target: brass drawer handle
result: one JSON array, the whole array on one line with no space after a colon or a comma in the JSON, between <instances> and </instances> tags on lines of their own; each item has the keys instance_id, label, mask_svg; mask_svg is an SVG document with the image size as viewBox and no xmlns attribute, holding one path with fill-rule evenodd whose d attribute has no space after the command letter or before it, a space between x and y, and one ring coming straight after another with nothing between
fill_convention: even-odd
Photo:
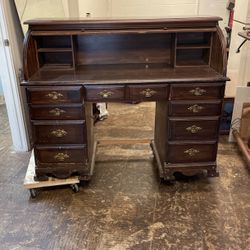
<instances>
[{"instance_id":1,"label":"brass drawer handle","mask_svg":"<svg viewBox=\"0 0 250 250\"><path fill-rule=\"evenodd\" d=\"M201 151L198 150L193 148L191 148L189 149L184 151L185 154L187 154L192 157L193 156L194 156Z\"/></svg>"},{"instance_id":2,"label":"brass drawer handle","mask_svg":"<svg viewBox=\"0 0 250 250\"><path fill-rule=\"evenodd\" d=\"M206 93L206 90L204 89L202 89L198 87L196 87L196 88L189 91L191 93L196 96L201 96Z\"/></svg>"},{"instance_id":3,"label":"brass drawer handle","mask_svg":"<svg viewBox=\"0 0 250 250\"><path fill-rule=\"evenodd\" d=\"M198 126L194 125L191 126L186 128L187 131L192 133L193 134L199 133L197 132L203 129L202 128Z\"/></svg>"},{"instance_id":4,"label":"brass drawer handle","mask_svg":"<svg viewBox=\"0 0 250 250\"><path fill-rule=\"evenodd\" d=\"M54 158L54 159L59 161L63 161L68 158L69 158L69 155L67 154L61 153L59 153L55 155Z\"/></svg>"},{"instance_id":5,"label":"brass drawer handle","mask_svg":"<svg viewBox=\"0 0 250 250\"><path fill-rule=\"evenodd\" d=\"M56 129L58 130L54 130L51 132L51 136L52 135L56 137L60 138L67 135L67 132L63 129Z\"/></svg>"},{"instance_id":6,"label":"brass drawer handle","mask_svg":"<svg viewBox=\"0 0 250 250\"><path fill-rule=\"evenodd\" d=\"M114 94L114 92L106 90L104 90L100 92L99 95L104 98L108 98L110 96Z\"/></svg>"},{"instance_id":7,"label":"brass drawer handle","mask_svg":"<svg viewBox=\"0 0 250 250\"><path fill-rule=\"evenodd\" d=\"M196 104L194 105L193 105L189 107L188 106L188 110L192 111L194 113L198 113L205 108L202 106L200 106Z\"/></svg>"},{"instance_id":8,"label":"brass drawer handle","mask_svg":"<svg viewBox=\"0 0 250 250\"><path fill-rule=\"evenodd\" d=\"M58 108L56 108L51 110L48 112L54 116L59 116L64 113L66 113L66 111Z\"/></svg>"},{"instance_id":9,"label":"brass drawer handle","mask_svg":"<svg viewBox=\"0 0 250 250\"><path fill-rule=\"evenodd\" d=\"M147 98L149 98L156 94L158 92L149 88L148 88L143 90L139 93L142 95Z\"/></svg>"},{"instance_id":10,"label":"brass drawer handle","mask_svg":"<svg viewBox=\"0 0 250 250\"><path fill-rule=\"evenodd\" d=\"M51 98L52 100L56 100L60 98L60 97L64 97L62 96L64 95L58 92L54 91L49 93L45 96Z\"/></svg>"}]
</instances>

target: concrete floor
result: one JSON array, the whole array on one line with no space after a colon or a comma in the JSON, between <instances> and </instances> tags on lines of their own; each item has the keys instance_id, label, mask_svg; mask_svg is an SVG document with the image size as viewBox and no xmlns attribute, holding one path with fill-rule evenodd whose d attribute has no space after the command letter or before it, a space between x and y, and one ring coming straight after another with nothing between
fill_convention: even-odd
<instances>
[{"instance_id":1,"label":"concrete floor","mask_svg":"<svg viewBox=\"0 0 250 250\"><path fill-rule=\"evenodd\" d=\"M28 191L23 188L22 184L30 154L26 153L17 153L12 150L6 112L4 106L0 106L0 215L1 219L0 228L0 249L28 249L32 250L41 249L97 249L101 250L110 249L141 249L146 250L177 249L175 250L189 249L193 250L200 249L223 250L250 249L250 197L249 190L250 184L249 171L237 151L235 145L226 143L227 137L221 137L219 148L218 162L220 177L207 179L201 176L197 177L181 178L173 185L166 185L158 183L157 174L152 164L153 157L149 146L103 146L98 148L95 173L89 185L81 187L80 193L73 193L71 189L67 187L43 190L36 199L30 199ZM109 104L110 115L108 119L96 125L98 138L143 138L152 137L152 129L154 121L154 105L150 103L142 103L137 105L125 104Z\"/></svg>"}]
</instances>

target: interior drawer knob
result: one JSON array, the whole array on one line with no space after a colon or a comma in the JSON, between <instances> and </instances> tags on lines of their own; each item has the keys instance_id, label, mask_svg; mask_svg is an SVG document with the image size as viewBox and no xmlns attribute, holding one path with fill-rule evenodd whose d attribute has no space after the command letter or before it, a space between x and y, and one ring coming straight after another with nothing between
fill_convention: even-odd
<instances>
[{"instance_id":1,"label":"interior drawer knob","mask_svg":"<svg viewBox=\"0 0 250 250\"><path fill-rule=\"evenodd\" d=\"M66 113L66 111L58 108L56 108L51 110L48 112L54 116L59 116L64 113Z\"/></svg>"},{"instance_id":2,"label":"interior drawer knob","mask_svg":"<svg viewBox=\"0 0 250 250\"><path fill-rule=\"evenodd\" d=\"M195 134L198 133L201 129L202 131L202 128L198 126L194 125L191 126L186 128L187 131L193 133L191 134Z\"/></svg>"},{"instance_id":3,"label":"interior drawer knob","mask_svg":"<svg viewBox=\"0 0 250 250\"><path fill-rule=\"evenodd\" d=\"M198 113L205 108L202 106L200 106L196 104L194 105L193 105L189 107L188 106L188 110L193 112L194 113Z\"/></svg>"},{"instance_id":4,"label":"interior drawer knob","mask_svg":"<svg viewBox=\"0 0 250 250\"><path fill-rule=\"evenodd\" d=\"M51 132L51 136L52 135L59 138L63 137L67 135L67 132L63 129L56 129L58 130L54 130Z\"/></svg>"},{"instance_id":5,"label":"interior drawer knob","mask_svg":"<svg viewBox=\"0 0 250 250\"><path fill-rule=\"evenodd\" d=\"M107 98L112 95L114 94L114 92L106 90L104 90L100 92L99 95L103 97L103 98Z\"/></svg>"},{"instance_id":6,"label":"interior drawer knob","mask_svg":"<svg viewBox=\"0 0 250 250\"><path fill-rule=\"evenodd\" d=\"M68 154L64 153L59 153L55 155L54 158L56 160L60 161L64 161L64 160L69 158L70 156Z\"/></svg>"},{"instance_id":7,"label":"interior drawer knob","mask_svg":"<svg viewBox=\"0 0 250 250\"><path fill-rule=\"evenodd\" d=\"M52 100L56 100L60 98L60 97L64 97L62 96L64 95L58 92L54 91L49 93L45 96L51 98Z\"/></svg>"},{"instance_id":8,"label":"interior drawer knob","mask_svg":"<svg viewBox=\"0 0 250 250\"><path fill-rule=\"evenodd\" d=\"M147 98L151 97L157 93L156 91L149 88L143 90L139 93L142 95Z\"/></svg>"},{"instance_id":9,"label":"interior drawer knob","mask_svg":"<svg viewBox=\"0 0 250 250\"><path fill-rule=\"evenodd\" d=\"M193 156L194 156L200 152L199 150L192 148L189 149L184 151L185 154L187 154L192 157Z\"/></svg>"},{"instance_id":10,"label":"interior drawer knob","mask_svg":"<svg viewBox=\"0 0 250 250\"><path fill-rule=\"evenodd\" d=\"M190 89L190 93L191 93L196 96L201 96L206 93L206 90L198 87L195 88L191 90Z\"/></svg>"}]
</instances>

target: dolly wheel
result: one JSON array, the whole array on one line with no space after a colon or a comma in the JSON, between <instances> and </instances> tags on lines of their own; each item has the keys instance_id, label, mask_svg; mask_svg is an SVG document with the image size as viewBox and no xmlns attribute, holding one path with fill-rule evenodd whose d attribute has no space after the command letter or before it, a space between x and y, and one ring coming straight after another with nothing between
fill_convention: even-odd
<instances>
[{"instance_id":1,"label":"dolly wheel","mask_svg":"<svg viewBox=\"0 0 250 250\"><path fill-rule=\"evenodd\" d=\"M72 184L71 186L72 190L76 193L79 192L79 188L78 184Z\"/></svg>"},{"instance_id":2,"label":"dolly wheel","mask_svg":"<svg viewBox=\"0 0 250 250\"><path fill-rule=\"evenodd\" d=\"M35 198L37 195L37 191L35 189L31 189L29 190L30 192L30 196L31 198Z\"/></svg>"}]
</instances>

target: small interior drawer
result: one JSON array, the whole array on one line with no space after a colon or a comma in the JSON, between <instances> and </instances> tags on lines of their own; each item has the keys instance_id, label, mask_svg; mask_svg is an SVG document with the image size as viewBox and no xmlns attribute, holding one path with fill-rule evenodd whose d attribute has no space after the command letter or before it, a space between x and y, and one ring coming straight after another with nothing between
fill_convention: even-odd
<instances>
[{"instance_id":1,"label":"small interior drawer","mask_svg":"<svg viewBox=\"0 0 250 250\"><path fill-rule=\"evenodd\" d=\"M191 142L185 143L181 142L179 143L175 142L173 143L169 142L168 145L168 149L167 158L169 163L180 163L201 162L211 162L216 160L217 144L216 142L206 142L208 143L199 142L189 143Z\"/></svg>"},{"instance_id":2,"label":"small interior drawer","mask_svg":"<svg viewBox=\"0 0 250 250\"><path fill-rule=\"evenodd\" d=\"M169 139L172 140L192 140L213 139L217 139L218 135L219 123L219 118L217 117L213 119L204 117L204 118L189 119L181 118L170 118L169 121L169 130L170 128Z\"/></svg>"},{"instance_id":3,"label":"small interior drawer","mask_svg":"<svg viewBox=\"0 0 250 250\"><path fill-rule=\"evenodd\" d=\"M62 105L64 106L56 105L30 105L30 116L31 120L83 120L85 117L84 112L84 108L82 104L72 104L68 105Z\"/></svg>"},{"instance_id":4,"label":"small interior drawer","mask_svg":"<svg viewBox=\"0 0 250 250\"><path fill-rule=\"evenodd\" d=\"M206 100L208 101L170 101L169 104L169 115L172 116L212 116L221 115L222 101L218 100L219 101Z\"/></svg>"},{"instance_id":5,"label":"small interior drawer","mask_svg":"<svg viewBox=\"0 0 250 250\"><path fill-rule=\"evenodd\" d=\"M102 102L111 101L120 101L124 100L125 94L125 87L122 85L93 85L95 86L89 85L85 85L85 90L86 100L89 101L98 101Z\"/></svg>"},{"instance_id":6,"label":"small interior drawer","mask_svg":"<svg viewBox=\"0 0 250 250\"><path fill-rule=\"evenodd\" d=\"M129 98L130 100L141 101L150 101L163 99L167 99L168 97L168 90L167 85L163 84L153 84L149 85L149 84L142 85L138 85L134 84L136 85L131 85L127 86Z\"/></svg>"},{"instance_id":7,"label":"small interior drawer","mask_svg":"<svg viewBox=\"0 0 250 250\"><path fill-rule=\"evenodd\" d=\"M76 122L71 121L67 122L67 121L60 122L38 121L39 122L36 121L32 122L34 140L36 144L82 144L86 143L85 130L84 121L74 121Z\"/></svg>"},{"instance_id":8,"label":"small interior drawer","mask_svg":"<svg viewBox=\"0 0 250 250\"><path fill-rule=\"evenodd\" d=\"M74 146L70 147L59 147L61 148L55 147L38 147L40 146L35 147L35 152L36 160L38 164L39 167L43 166L45 166L39 163L51 163L55 164L56 163L62 164L69 163L73 164L82 163L86 163L87 155L87 150L85 145L81 146L75 147ZM57 165L52 165L55 166Z\"/></svg>"},{"instance_id":9,"label":"small interior drawer","mask_svg":"<svg viewBox=\"0 0 250 250\"><path fill-rule=\"evenodd\" d=\"M201 83L199 84L175 84L171 85L170 95L170 99L173 100L195 100L216 99L222 99L224 95L224 83L217 83L219 84L213 83L209 84L209 83L205 84Z\"/></svg>"},{"instance_id":10,"label":"small interior drawer","mask_svg":"<svg viewBox=\"0 0 250 250\"><path fill-rule=\"evenodd\" d=\"M84 89L80 86L74 86L70 87L66 86L65 87L59 86L61 87L30 87L26 88L27 94L28 102L32 104L50 104L71 103L82 103L83 99L83 95L82 90Z\"/></svg>"}]
</instances>

